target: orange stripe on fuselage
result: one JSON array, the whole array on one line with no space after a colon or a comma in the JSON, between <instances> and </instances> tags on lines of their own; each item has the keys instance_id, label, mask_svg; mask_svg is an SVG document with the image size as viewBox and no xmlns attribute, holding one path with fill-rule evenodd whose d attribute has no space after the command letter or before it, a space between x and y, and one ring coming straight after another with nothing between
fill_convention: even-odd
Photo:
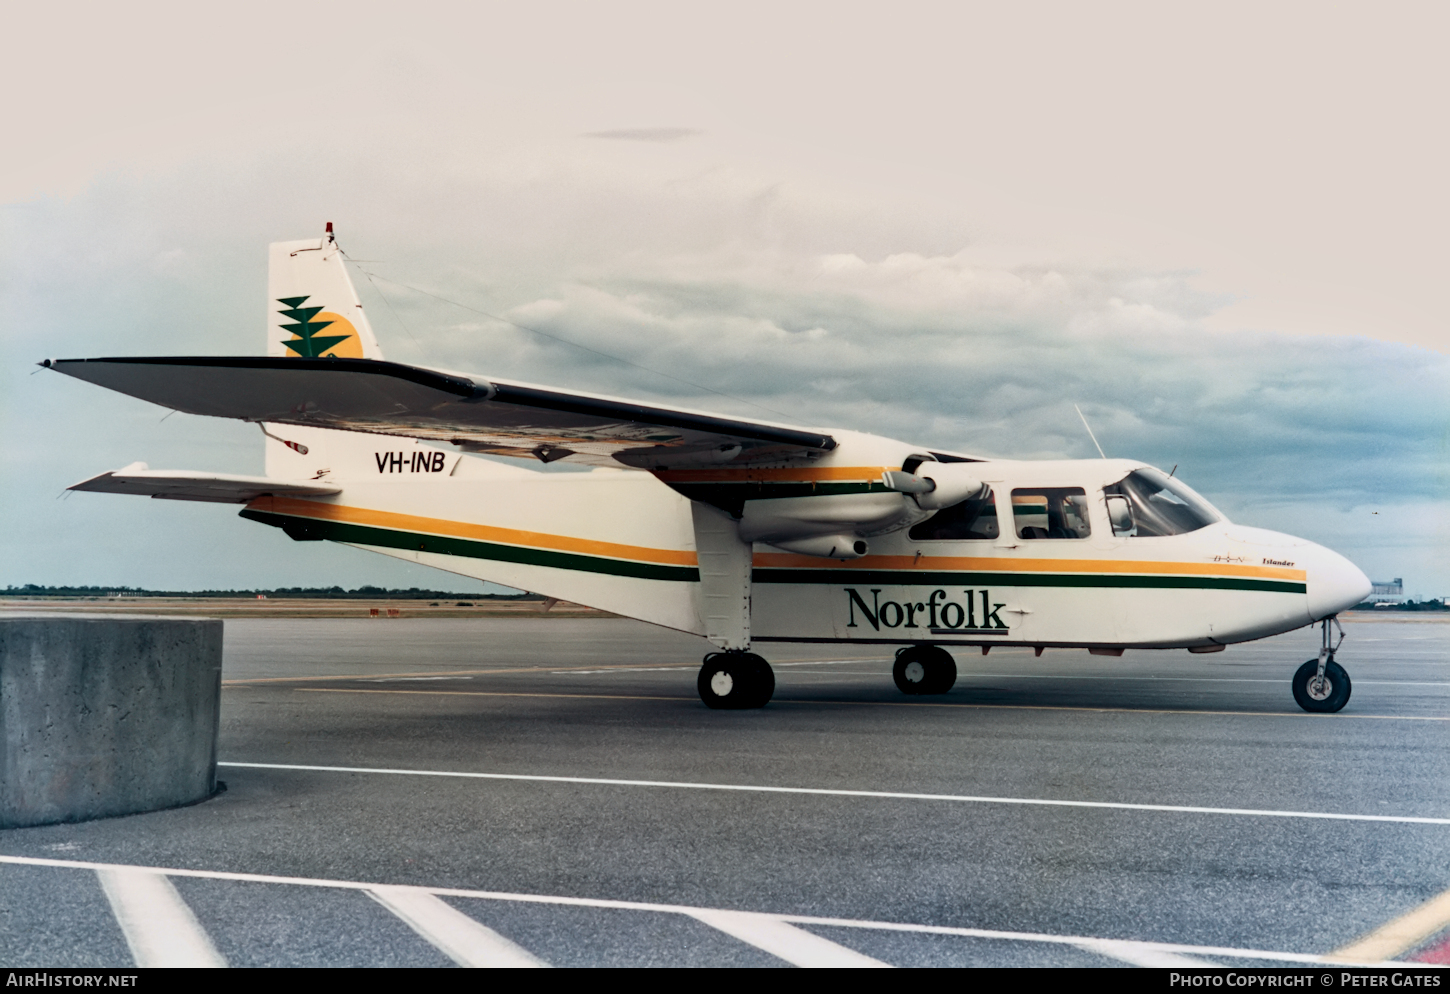
<instances>
[{"instance_id":1,"label":"orange stripe on fuselage","mask_svg":"<svg viewBox=\"0 0 1450 994\"><path fill-rule=\"evenodd\" d=\"M1305 570L1217 563L1194 563L1163 561L1068 559L1022 559L1002 557L899 556L875 555L847 561L827 560L817 557L768 552L754 554L753 561L756 567L855 570L999 572L1210 575L1305 581ZM375 510L287 497L262 497L247 505L251 509L301 517L516 545L648 562L690 566L698 565L694 551L660 549Z\"/></svg>"},{"instance_id":2,"label":"orange stripe on fuselage","mask_svg":"<svg viewBox=\"0 0 1450 994\"><path fill-rule=\"evenodd\" d=\"M1194 563L1163 561L1131 561L1076 559L1033 559L937 556L871 555L852 560L823 562L820 558L786 553L755 553L754 564L758 567L773 568L853 570L1001 572L1207 575L1279 579L1304 582L1307 574L1303 570L1217 563Z\"/></svg>"},{"instance_id":3,"label":"orange stripe on fuselage","mask_svg":"<svg viewBox=\"0 0 1450 994\"><path fill-rule=\"evenodd\" d=\"M621 559L686 566L697 566L697 557L694 551L660 549L419 516L283 497L262 497L248 504L248 509L309 518L529 547L572 552Z\"/></svg>"}]
</instances>

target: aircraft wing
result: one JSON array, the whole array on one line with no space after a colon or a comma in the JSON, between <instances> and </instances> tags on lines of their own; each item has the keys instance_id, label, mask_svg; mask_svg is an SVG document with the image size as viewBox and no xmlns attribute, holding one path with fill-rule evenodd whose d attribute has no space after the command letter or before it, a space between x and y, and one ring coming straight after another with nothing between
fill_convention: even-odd
<instances>
[{"instance_id":1,"label":"aircraft wing","mask_svg":"<svg viewBox=\"0 0 1450 994\"><path fill-rule=\"evenodd\" d=\"M537 457L547 462L559 458L648 469L716 465L731 462L809 458L836 447L829 434L760 421L741 420L684 409L653 406L598 395L562 391L369 359L236 357L161 357L45 360L46 367L177 411L265 423L361 431L455 443L470 451Z\"/></svg>"},{"instance_id":2,"label":"aircraft wing","mask_svg":"<svg viewBox=\"0 0 1450 994\"><path fill-rule=\"evenodd\" d=\"M322 484L315 485L283 482L275 479L228 474L212 474L172 470L151 470L143 463L135 463L122 469L103 473L67 488L73 491L131 494L166 499L243 504L265 495L282 496L320 496L340 493L339 487Z\"/></svg>"}]
</instances>

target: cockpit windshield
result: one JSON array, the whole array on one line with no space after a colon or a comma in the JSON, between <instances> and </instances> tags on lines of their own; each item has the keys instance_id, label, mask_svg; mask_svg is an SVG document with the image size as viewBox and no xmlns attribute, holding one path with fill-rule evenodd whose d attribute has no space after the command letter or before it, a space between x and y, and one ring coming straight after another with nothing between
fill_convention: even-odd
<instances>
[{"instance_id":1,"label":"cockpit windshield","mask_svg":"<svg viewBox=\"0 0 1450 994\"><path fill-rule=\"evenodd\" d=\"M1104 488L1116 534L1140 537L1177 535L1197 530L1224 519L1213 507L1186 487L1154 468L1146 467L1131 473L1121 481ZM1114 512L1114 497L1119 503L1125 498L1131 509L1131 521Z\"/></svg>"}]
</instances>

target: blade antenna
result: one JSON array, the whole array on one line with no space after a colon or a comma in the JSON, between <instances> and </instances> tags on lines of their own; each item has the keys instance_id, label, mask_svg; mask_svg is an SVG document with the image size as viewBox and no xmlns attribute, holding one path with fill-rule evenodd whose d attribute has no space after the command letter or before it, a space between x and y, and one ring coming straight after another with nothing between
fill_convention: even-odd
<instances>
[{"instance_id":1,"label":"blade antenna","mask_svg":"<svg viewBox=\"0 0 1450 994\"><path fill-rule=\"evenodd\" d=\"M1103 450L1080 408L1075 402L1074 407L1099 453L1101 458L1105 459L1107 458Z\"/></svg>"}]
</instances>

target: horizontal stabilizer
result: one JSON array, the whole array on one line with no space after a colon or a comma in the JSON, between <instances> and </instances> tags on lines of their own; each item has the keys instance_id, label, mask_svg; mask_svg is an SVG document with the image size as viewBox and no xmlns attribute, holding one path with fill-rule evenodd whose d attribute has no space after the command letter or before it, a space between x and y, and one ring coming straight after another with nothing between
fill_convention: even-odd
<instances>
[{"instance_id":1,"label":"horizontal stabilizer","mask_svg":"<svg viewBox=\"0 0 1450 994\"><path fill-rule=\"evenodd\" d=\"M181 412L267 423L380 433L458 444L468 451L534 456L546 462L574 456L590 461L648 469L694 467L766 459L811 458L836 447L835 439L821 432L682 409L640 404L615 398L470 377L384 361L346 358L160 357L45 361L47 367Z\"/></svg>"},{"instance_id":2,"label":"horizontal stabilizer","mask_svg":"<svg viewBox=\"0 0 1450 994\"><path fill-rule=\"evenodd\" d=\"M143 463L134 463L122 469L103 473L69 487L71 491L129 494L165 499L226 503L247 503L262 496L325 496L340 493L336 486L289 483L264 477L179 470L151 470Z\"/></svg>"}]
</instances>

